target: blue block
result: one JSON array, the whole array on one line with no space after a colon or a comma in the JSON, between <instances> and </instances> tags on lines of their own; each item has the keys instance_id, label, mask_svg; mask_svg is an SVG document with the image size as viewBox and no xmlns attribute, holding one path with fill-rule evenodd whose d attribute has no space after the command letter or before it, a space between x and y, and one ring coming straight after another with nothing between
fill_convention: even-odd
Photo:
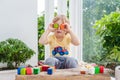
<instances>
[{"instance_id":1,"label":"blue block","mask_svg":"<svg viewBox=\"0 0 120 80\"><path fill-rule=\"evenodd\" d=\"M59 50L59 52L63 50L62 47L58 47L57 50L58 52Z\"/></svg>"},{"instance_id":2,"label":"blue block","mask_svg":"<svg viewBox=\"0 0 120 80\"><path fill-rule=\"evenodd\" d=\"M64 54L64 52L59 52L59 53L62 57Z\"/></svg>"},{"instance_id":3,"label":"blue block","mask_svg":"<svg viewBox=\"0 0 120 80\"><path fill-rule=\"evenodd\" d=\"M48 68L47 73L47 74L52 75L53 73L53 69L52 68Z\"/></svg>"},{"instance_id":4,"label":"blue block","mask_svg":"<svg viewBox=\"0 0 120 80\"><path fill-rule=\"evenodd\" d=\"M52 55L54 55L55 56L57 52L54 50L52 51Z\"/></svg>"},{"instance_id":5,"label":"blue block","mask_svg":"<svg viewBox=\"0 0 120 80\"><path fill-rule=\"evenodd\" d=\"M65 51L64 54L68 55L70 53L67 51Z\"/></svg>"},{"instance_id":6,"label":"blue block","mask_svg":"<svg viewBox=\"0 0 120 80\"><path fill-rule=\"evenodd\" d=\"M20 72L21 68L18 68L17 70L17 74L20 75Z\"/></svg>"}]
</instances>

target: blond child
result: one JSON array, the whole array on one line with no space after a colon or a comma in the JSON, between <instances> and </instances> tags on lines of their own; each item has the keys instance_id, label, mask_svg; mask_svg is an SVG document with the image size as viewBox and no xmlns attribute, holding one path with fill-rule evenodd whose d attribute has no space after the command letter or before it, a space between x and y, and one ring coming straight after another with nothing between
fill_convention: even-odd
<instances>
[{"instance_id":1,"label":"blond child","mask_svg":"<svg viewBox=\"0 0 120 80\"><path fill-rule=\"evenodd\" d=\"M69 52L70 52L70 46L71 43L76 46L80 45L79 44L79 40L73 32L70 27L70 25L69 20L65 17L67 16L61 15L57 15L53 20L51 24L50 24L46 30L42 35L39 40L39 43L44 45L49 44L50 48L50 57L45 60L45 64L49 65L56 66L57 69L59 69L74 68L78 66L77 60L75 58L69 57L69 54L71 53L67 54L62 54L62 55L58 53L57 52L54 56L52 53L53 53L52 51L57 47L61 47ZM52 32L54 34L50 35L48 35ZM53 26L57 25L56 26L56 27ZM62 24L62 28L61 26Z\"/></svg>"}]
</instances>

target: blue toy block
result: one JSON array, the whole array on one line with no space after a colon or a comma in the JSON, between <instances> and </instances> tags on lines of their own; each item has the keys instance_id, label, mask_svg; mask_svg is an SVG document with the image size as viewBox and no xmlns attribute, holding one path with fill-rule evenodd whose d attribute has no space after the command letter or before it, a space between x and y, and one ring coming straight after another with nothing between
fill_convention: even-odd
<instances>
[{"instance_id":1,"label":"blue toy block","mask_svg":"<svg viewBox=\"0 0 120 80\"><path fill-rule=\"evenodd\" d=\"M52 68L48 68L47 73L48 75L52 75L53 73L53 69Z\"/></svg>"},{"instance_id":2,"label":"blue toy block","mask_svg":"<svg viewBox=\"0 0 120 80\"><path fill-rule=\"evenodd\" d=\"M68 55L70 53L67 51L65 51L64 54Z\"/></svg>"},{"instance_id":3,"label":"blue toy block","mask_svg":"<svg viewBox=\"0 0 120 80\"><path fill-rule=\"evenodd\" d=\"M57 52L54 50L52 51L52 55L56 55Z\"/></svg>"},{"instance_id":4,"label":"blue toy block","mask_svg":"<svg viewBox=\"0 0 120 80\"><path fill-rule=\"evenodd\" d=\"M62 47L58 47L57 49L59 52L62 51Z\"/></svg>"},{"instance_id":5,"label":"blue toy block","mask_svg":"<svg viewBox=\"0 0 120 80\"><path fill-rule=\"evenodd\" d=\"M59 53L62 57L64 54L64 52L59 52Z\"/></svg>"},{"instance_id":6,"label":"blue toy block","mask_svg":"<svg viewBox=\"0 0 120 80\"><path fill-rule=\"evenodd\" d=\"M21 68L18 68L17 70L17 74L20 75L20 72Z\"/></svg>"}]
</instances>

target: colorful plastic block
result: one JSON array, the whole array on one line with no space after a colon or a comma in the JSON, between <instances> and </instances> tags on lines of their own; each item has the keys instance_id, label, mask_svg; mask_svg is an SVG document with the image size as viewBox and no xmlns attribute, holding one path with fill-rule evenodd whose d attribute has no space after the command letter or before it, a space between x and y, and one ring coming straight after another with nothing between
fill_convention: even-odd
<instances>
[{"instance_id":1,"label":"colorful plastic block","mask_svg":"<svg viewBox=\"0 0 120 80\"><path fill-rule=\"evenodd\" d=\"M38 67L34 67L33 70L34 75L35 74L39 74L40 72L40 68Z\"/></svg>"},{"instance_id":2,"label":"colorful plastic block","mask_svg":"<svg viewBox=\"0 0 120 80\"><path fill-rule=\"evenodd\" d=\"M80 74L86 74L86 71L80 71Z\"/></svg>"},{"instance_id":3,"label":"colorful plastic block","mask_svg":"<svg viewBox=\"0 0 120 80\"><path fill-rule=\"evenodd\" d=\"M42 66L39 66L40 70L41 73L42 70Z\"/></svg>"},{"instance_id":4,"label":"colorful plastic block","mask_svg":"<svg viewBox=\"0 0 120 80\"><path fill-rule=\"evenodd\" d=\"M17 74L20 75L21 68L18 68L17 70Z\"/></svg>"},{"instance_id":5,"label":"colorful plastic block","mask_svg":"<svg viewBox=\"0 0 120 80\"><path fill-rule=\"evenodd\" d=\"M57 48L58 52L62 51L62 47L59 47Z\"/></svg>"},{"instance_id":6,"label":"colorful plastic block","mask_svg":"<svg viewBox=\"0 0 120 80\"><path fill-rule=\"evenodd\" d=\"M68 55L70 53L65 49L61 51L65 53L64 54Z\"/></svg>"},{"instance_id":7,"label":"colorful plastic block","mask_svg":"<svg viewBox=\"0 0 120 80\"><path fill-rule=\"evenodd\" d=\"M49 67L48 65L43 65L42 67L42 71L47 71Z\"/></svg>"},{"instance_id":8,"label":"colorful plastic block","mask_svg":"<svg viewBox=\"0 0 120 80\"><path fill-rule=\"evenodd\" d=\"M53 73L53 69L52 68L48 68L47 73L48 75L52 75Z\"/></svg>"},{"instance_id":9,"label":"colorful plastic block","mask_svg":"<svg viewBox=\"0 0 120 80\"><path fill-rule=\"evenodd\" d=\"M54 55L55 56L57 52L54 50L52 51L52 55Z\"/></svg>"},{"instance_id":10,"label":"colorful plastic block","mask_svg":"<svg viewBox=\"0 0 120 80\"><path fill-rule=\"evenodd\" d=\"M54 28L58 28L59 26L59 24L55 23L53 25Z\"/></svg>"},{"instance_id":11,"label":"colorful plastic block","mask_svg":"<svg viewBox=\"0 0 120 80\"><path fill-rule=\"evenodd\" d=\"M62 57L64 54L64 52L59 52L59 53Z\"/></svg>"},{"instance_id":12,"label":"colorful plastic block","mask_svg":"<svg viewBox=\"0 0 120 80\"><path fill-rule=\"evenodd\" d=\"M100 73L100 69L97 65L95 68L95 74L99 74Z\"/></svg>"},{"instance_id":13,"label":"colorful plastic block","mask_svg":"<svg viewBox=\"0 0 120 80\"><path fill-rule=\"evenodd\" d=\"M26 68L21 68L20 73L22 75L26 75Z\"/></svg>"},{"instance_id":14,"label":"colorful plastic block","mask_svg":"<svg viewBox=\"0 0 120 80\"><path fill-rule=\"evenodd\" d=\"M60 27L61 30L64 30L65 29L65 25L63 24L61 24Z\"/></svg>"},{"instance_id":15,"label":"colorful plastic block","mask_svg":"<svg viewBox=\"0 0 120 80\"><path fill-rule=\"evenodd\" d=\"M104 73L104 66L100 66L100 73Z\"/></svg>"},{"instance_id":16,"label":"colorful plastic block","mask_svg":"<svg viewBox=\"0 0 120 80\"><path fill-rule=\"evenodd\" d=\"M27 69L26 67L26 74L28 75L32 75L33 71L32 72L32 68L28 67Z\"/></svg>"}]
</instances>

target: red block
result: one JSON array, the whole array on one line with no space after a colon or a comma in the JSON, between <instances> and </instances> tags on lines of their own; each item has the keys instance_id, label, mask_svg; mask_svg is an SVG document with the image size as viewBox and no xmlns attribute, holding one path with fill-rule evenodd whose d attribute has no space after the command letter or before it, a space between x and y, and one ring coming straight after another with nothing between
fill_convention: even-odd
<instances>
[{"instance_id":1,"label":"red block","mask_svg":"<svg viewBox=\"0 0 120 80\"><path fill-rule=\"evenodd\" d=\"M100 66L100 73L104 73L104 66Z\"/></svg>"},{"instance_id":2,"label":"red block","mask_svg":"<svg viewBox=\"0 0 120 80\"><path fill-rule=\"evenodd\" d=\"M42 67L42 71L47 71L49 67L48 65L43 65Z\"/></svg>"},{"instance_id":3,"label":"red block","mask_svg":"<svg viewBox=\"0 0 120 80\"><path fill-rule=\"evenodd\" d=\"M26 68L26 74L28 75L32 75L32 68Z\"/></svg>"}]
</instances>

